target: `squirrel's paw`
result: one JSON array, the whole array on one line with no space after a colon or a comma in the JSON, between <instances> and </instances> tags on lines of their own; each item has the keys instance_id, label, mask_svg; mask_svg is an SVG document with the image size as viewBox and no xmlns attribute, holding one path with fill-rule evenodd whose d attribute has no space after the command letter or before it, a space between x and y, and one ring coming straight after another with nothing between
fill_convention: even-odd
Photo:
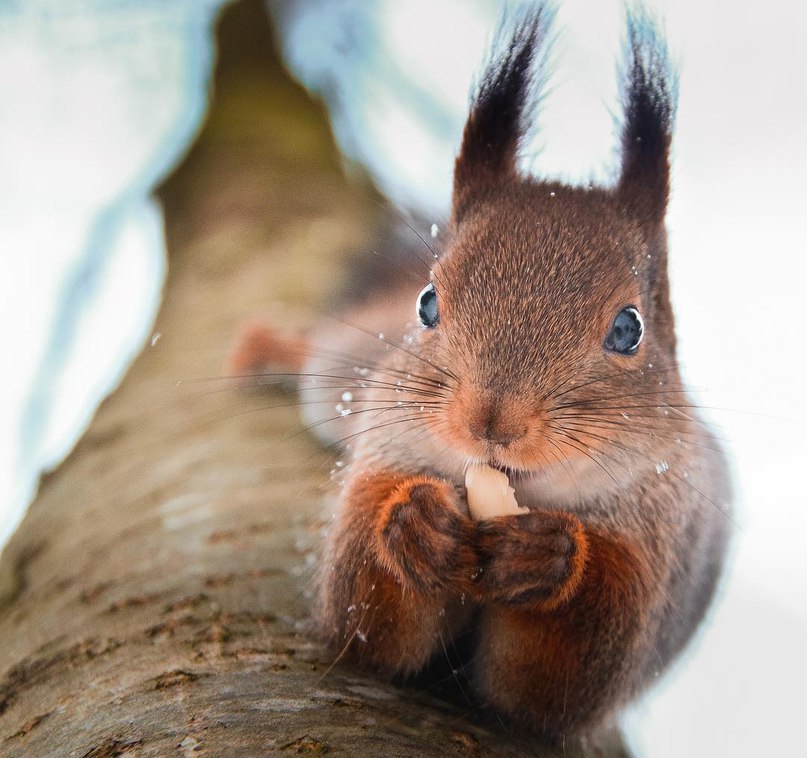
<instances>
[{"instance_id":1,"label":"squirrel's paw","mask_svg":"<svg viewBox=\"0 0 807 758\"><path fill-rule=\"evenodd\" d=\"M457 492L453 486L443 481L428 477L412 477L397 485L381 504L378 529L379 549L382 560L402 584L427 594L439 590L454 589L459 593L469 588L475 562L475 555L471 544L474 528L470 519L462 513Z\"/></svg>"},{"instance_id":2,"label":"squirrel's paw","mask_svg":"<svg viewBox=\"0 0 807 758\"><path fill-rule=\"evenodd\" d=\"M585 566L588 546L583 524L574 516L566 513L545 511L534 511L527 515L507 516L477 523L477 546L480 570L476 582L475 593L481 601L489 601L548 610L554 609L573 596L580 584Z\"/></svg>"}]
</instances>

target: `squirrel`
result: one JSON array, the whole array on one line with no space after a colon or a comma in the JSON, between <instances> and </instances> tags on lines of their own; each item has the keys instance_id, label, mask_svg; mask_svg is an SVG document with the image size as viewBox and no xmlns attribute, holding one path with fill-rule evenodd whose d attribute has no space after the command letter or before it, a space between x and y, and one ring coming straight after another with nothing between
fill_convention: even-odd
<instances>
[{"instance_id":1,"label":"squirrel","mask_svg":"<svg viewBox=\"0 0 807 758\"><path fill-rule=\"evenodd\" d=\"M676 88L662 37L646 17L629 15L622 93L621 167L614 187L574 186L521 174L517 154L535 106L537 71L548 30L546 7L539 5L519 18L502 52L488 63L474 95L456 159L449 229L427 246L431 252L415 278L394 277L347 305L341 321L324 323L296 341L265 327L251 327L242 334L231 360L231 374L282 363L297 371L305 416L325 441L342 444L349 456L320 562L318 624L335 652L392 678L403 679L422 673L454 640L467 639L466 673L478 702L512 723L554 738L605 727L668 666L690 639L709 606L722 570L730 529L730 483L724 454L684 388L678 366L667 270L666 210L670 180L670 152ZM470 465L504 472L520 507L518 513L473 519L464 482Z\"/></svg>"}]
</instances>

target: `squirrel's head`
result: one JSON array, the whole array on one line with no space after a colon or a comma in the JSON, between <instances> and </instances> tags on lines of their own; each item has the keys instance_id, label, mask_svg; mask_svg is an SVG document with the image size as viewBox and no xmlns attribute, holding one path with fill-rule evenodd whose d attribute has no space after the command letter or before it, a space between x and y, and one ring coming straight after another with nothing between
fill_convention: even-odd
<instances>
[{"instance_id":1,"label":"squirrel's head","mask_svg":"<svg viewBox=\"0 0 807 758\"><path fill-rule=\"evenodd\" d=\"M489 64L474 97L456 162L450 239L417 303L422 328L421 343L433 362L450 370L456 381L436 431L469 457L519 469L532 469L557 456L575 457L575 450L602 447L599 437L612 438L635 397L640 407L664 403L662 391L681 388L675 365L675 341L668 289L664 220L669 188L669 157L675 88L664 46L646 18L629 18L624 79L620 174L613 188L574 187L524 176L518 168L518 152L535 106L540 51L547 34L546 14L541 8L520 20L503 53Z\"/></svg>"}]
</instances>

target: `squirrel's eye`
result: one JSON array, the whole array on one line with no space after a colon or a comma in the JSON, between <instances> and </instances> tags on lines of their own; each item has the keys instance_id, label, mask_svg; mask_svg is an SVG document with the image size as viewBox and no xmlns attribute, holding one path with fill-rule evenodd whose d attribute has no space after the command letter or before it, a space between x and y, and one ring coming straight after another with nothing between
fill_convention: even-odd
<instances>
[{"instance_id":1,"label":"squirrel's eye","mask_svg":"<svg viewBox=\"0 0 807 758\"><path fill-rule=\"evenodd\" d=\"M418 296L417 303L417 315L422 325L426 327L435 327L439 320L439 315L436 292L433 284L430 283L424 287Z\"/></svg>"},{"instance_id":2,"label":"squirrel's eye","mask_svg":"<svg viewBox=\"0 0 807 758\"><path fill-rule=\"evenodd\" d=\"M643 337L644 327L642 318L635 307L626 307L618 313L614 320L609 333L604 342L604 346L607 350L628 355L633 354L637 349Z\"/></svg>"}]
</instances>

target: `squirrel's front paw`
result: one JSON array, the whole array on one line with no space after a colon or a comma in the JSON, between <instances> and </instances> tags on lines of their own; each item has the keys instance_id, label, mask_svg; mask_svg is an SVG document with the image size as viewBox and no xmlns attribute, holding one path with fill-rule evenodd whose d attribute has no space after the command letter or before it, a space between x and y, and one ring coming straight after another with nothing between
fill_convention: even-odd
<instances>
[{"instance_id":1,"label":"squirrel's front paw","mask_svg":"<svg viewBox=\"0 0 807 758\"><path fill-rule=\"evenodd\" d=\"M477 579L475 593L479 599L515 605L530 606L544 610L552 610L570 598L580 585L587 557L587 541L583 526L575 516L565 513L545 511L534 511L527 515L507 516L477 523L477 542L480 572Z\"/></svg>"},{"instance_id":2,"label":"squirrel's front paw","mask_svg":"<svg viewBox=\"0 0 807 758\"><path fill-rule=\"evenodd\" d=\"M454 588L459 592L464 591L471 578L475 557L471 542L474 528L470 519L461 512L455 487L443 481L427 477L412 477L397 485L382 503L378 529L379 551L383 561L402 584L411 586L425 593Z\"/></svg>"}]
</instances>

